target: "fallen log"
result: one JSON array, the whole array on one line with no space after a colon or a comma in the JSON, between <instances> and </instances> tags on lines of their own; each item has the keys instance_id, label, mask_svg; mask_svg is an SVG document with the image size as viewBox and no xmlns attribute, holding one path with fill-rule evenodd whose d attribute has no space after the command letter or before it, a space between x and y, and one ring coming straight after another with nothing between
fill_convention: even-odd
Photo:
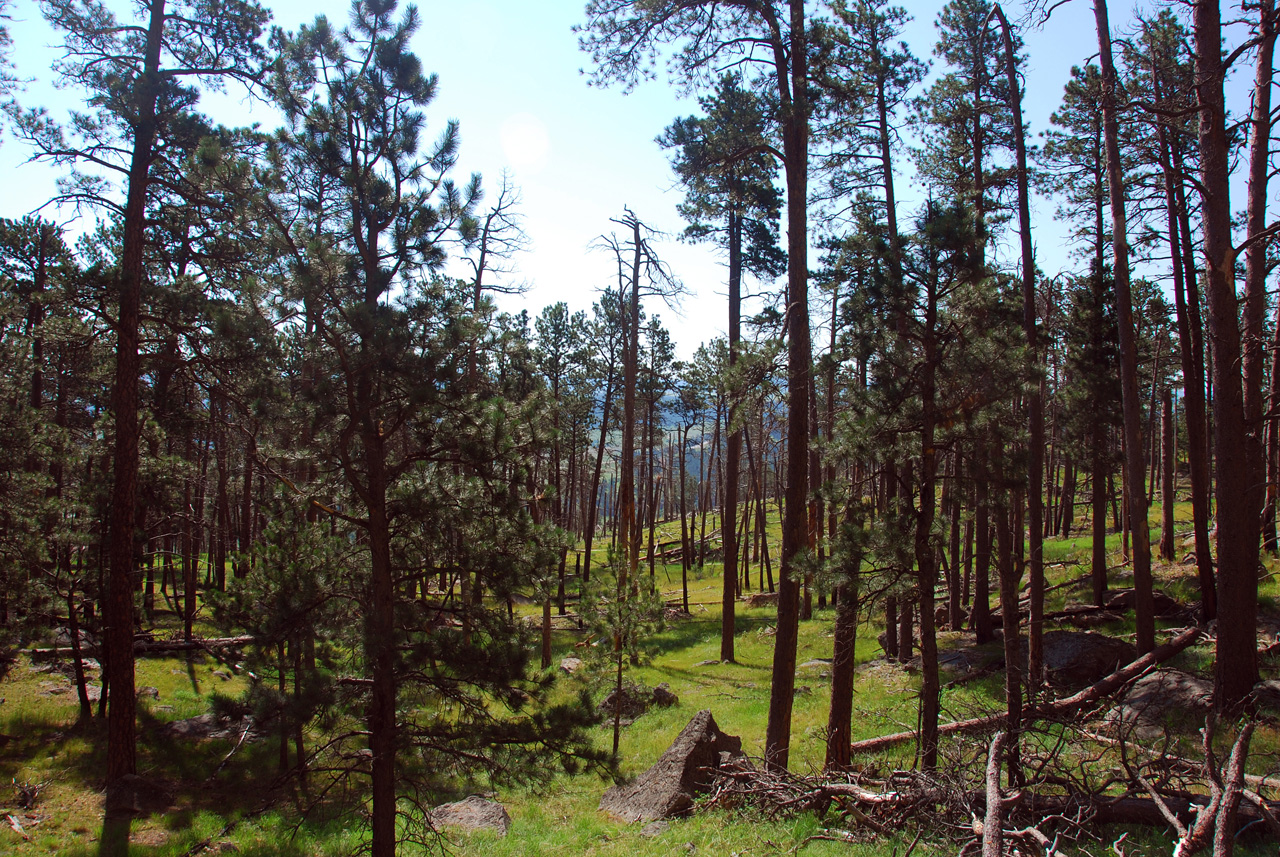
<instances>
[{"instance_id":1,"label":"fallen log","mask_svg":"<svg viewBox=\"0 0 1280 857\"><path fill-rule=\"evenodd\" d=\"M1203 628L1195 626L1185 630L1173 639L1079 692L1061 699L1027 708L1023 713L1024 722L1047 719L1060 719L1068 717L1112 694L1132 682L1154 667L1180 653L1196 641L1203 632ZM1007 722L1007 713L994 714L938 725L938 735L942 736L992 728ZM851 743L851 753L873 753L916 739L917 732L912 730Z\"/></svg>"},{"instance_id":2,"label":"fallen log","mask_svg":"<svg viewBox=\"0 0 1280 857\"><path fill-rule=\"evenodd\" d=\"M228 648L252 644L256 638L249 635L232 637L184 640L167 640L161 641L138 639L133 642L134 654L146 654L191 651L220 648ZM74 656L72 647L59 647L35 648L27 650L34 662ZM98 657L98 647L85 642L80 648L81 657Z\"/></svg>"}]
</instances>

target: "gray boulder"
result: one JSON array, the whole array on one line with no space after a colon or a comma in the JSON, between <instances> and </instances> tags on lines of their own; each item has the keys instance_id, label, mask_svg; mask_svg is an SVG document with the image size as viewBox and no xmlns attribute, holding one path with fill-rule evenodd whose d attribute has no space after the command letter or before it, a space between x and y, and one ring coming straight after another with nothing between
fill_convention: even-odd
<instances>
[{"instance_id":1,"label":"gray boulder","mask_svg":"<svg viewBox=\"0 0 1280 857\"><path fill-rule=\"evenodd\" d=\"M1184 606L1168 595L1158 590L1153 590L1153 603L1155 615L1161 617L1171 617L1176 616L1185 610ZM1105 606L1107 610L1115 612L1125 612L1133 609L1135 602L1135 593L1133 589L1125 589L1114 592L1109 598Z\"/></svg>"},{"instance_id":2,"label":"gray boulder","mask_svg":"<svg viewBox=\"0 0 1280 857\"><path fill-rule=\"evenodd\" d=\"M742 758L741 738L724 734L719 728L709 710L702 710L695 715L657 762L630 784L615 786L605 791L598 807L618 819L629 822L650 822L687 813L693 805L694 796L709 789L714 780L716 769Z\"/></svg>"},{"instance_id":3,"label":"gray boulder","mask_svg":"<svg viewBox=\"0 0 1280 857\"><path fill-rule=\"evenodd\" d=\"M493 830L501 836L505 836L511 825L511 819L505 808L499 803L472 794L461 801L442 805L430 811L430 821L434 827L452 827L470 832L480 830Z\"/></svg>"},{"instance_id":4,"label":"gray boulder","mask_svg":"<svg viewBox=\"0 0 1280 857\"><path fill-rule=\"evenodd\" d=\"M1108 713L1107 722L1119 731L1132 731L1138 738L1147 739L1163 735L1165 722L1172 717L1190 718L1193 726L1212 710L1213 683L1178 670L1162 669L1148 674L1134 684L1119 706Z\"/></svg>"},{"instance_id":5,"label":"gray boulder","mask_svg":"<svg viewBox=\"0 0 1280 857\"><path fill-rule=\"evenodd\" d=\"M1094 632L1051 630L1043 634L1043 646L1045 666L1051 680L1062 687L1081 688L1092 684L1136 659L1136 647L1131 643Z\"/></svg>"}]
</instances>

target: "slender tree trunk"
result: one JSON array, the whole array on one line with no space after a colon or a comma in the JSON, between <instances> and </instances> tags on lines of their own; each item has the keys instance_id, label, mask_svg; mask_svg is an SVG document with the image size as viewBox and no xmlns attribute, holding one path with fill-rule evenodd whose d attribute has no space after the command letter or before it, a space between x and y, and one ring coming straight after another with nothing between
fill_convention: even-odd
<instances>
[{"instance_id":1,"label":"slender tree trunk","mask_svg":"<svg viewBox=\"0 0 1280 857\"><path fill-rule=\"evenodd\" d=\"M1161 450L1162 454L1162 522L1161 543L1160 547L1162 559L1171 562L1175 559L1174 507L1174 475L1175 443L1172 394L1171 389L1164 389L1162 396Z\"/></svg>"},{"instance_id":2,"label":"slender tree trunk","mask_svg":"<svg viewBox=\"0 0 1280 857\"><path fill-rule=\"evenodd\" d=\"M703 493L702 514L699 541L699 556L698 565L700 569L704 567L707 547L707 522L708 514L711 504L711 487L714 483L716 458L720 443L722 412L722 405L717 402L714 425L711 456L708 466L706 485Z\"/></svg>"},{"instance_id":3,"label":"slender tree trunk","mask_svg":"<svg viewBox=\"0 0 1280 857\"><path fill-rule=\"evenodd\" d=\"M937 582L936 553L933 537L933 527L936 514L937 455L935 447L937 347L935 336L937 298L932 278L927 287L927 299L923 341L923 364L920 369L921 428L920 432L919 507L916 517L915 556L917 571L921 652L920 726L919 750L922 769L933 772L937 766L940 683L935 621L935 589Z\"/></svg>"},{"instance_id":4,"label":"slender tree trunk","mask_svg":"<svg viewBox=\"0 0 1280 857\"><path fill-rule=\"evenodd\" d=\"M998 507L995 516L995 527L997 539L997 563L999 572L1001 612L1003 629L1003 644L1006 666L1005 672L1006 728L1015 747L1020 730L1022 711L1022 698L1021 657L1019 639L1019 575L1013 556L1012 533L1009 520L1010 510ZM1010 757L1016 758L1016 751Z\"/></svg>"},{"instance_id":5,"label":"slender tree trunk","mask_svg":"<svg viewBox=\"0 0 1280 857\"><path fill-rule=\"evenodd\" d=\"M985 454L980 448L978 453L979 459L976 463L975 542L974 601L972 615L972 624L977 644L982 645L994 639L990 606L989 586L991 557L991 534L989 492L989 479Z\"/></svg>"},{"instance_id":6,"label":"slender tree trunk","mask_svg":"<svg viewBox=\"0 0 1280 857\"><path fill-rule=\"evenodd\" d=\"M897 598L892 595L887 595L884 602L885 616L884 649L886 659L893 661L899 660L898 637L898 605Z\"/></svg>"},{"instance_id":7,"label":"slender tree trunk","mask_svg":"<svg viewBox=\"0 0 1280 857\"><path fill-rule=\"evenodd\" d=\"M1114 66L1106 0L1094 0L1103 90L1104 133L1111 210L1116 312L1120 348L1122 404L1124 419L1128 520L1132 533L1137 649L1140 655L1150 652L1155 646L1154 608L1150 561L1149 526L1147 513L1141 431L1141 404L1137 381L1137 348L1130 280L1125 197L1116 110L1117 76Z\"/></svg>"},{"instance_id":8,"label":"slender tree trunk","mask_svg":"<svg viewBox=\"0 0 1280 857\"><path fill-rule=\"evenodd\" d=\"M1273 555L1280 554L1280 542L1277 537L1277 500L1280 481L1280 420L1273 417L1268 422L1266 457L1266 501L1264 507L1263 533L1264 547ZM1280 370L1280 305L1278 303L1272 342L1271 383L1269 392L1268 409L1271 415L1280 414Z\"/></svg>"},{"instance_id":9,"label":"slender tree trunk","mask_svg":"<svg viewBox=\"0 0 1280 857\"><path fill-rule=\"evenodd\" d=\"M390 541L390 523L387 517L384 440L375 424L374 430L362 432L368 485L368 531L370 555L370 601L365 623L365 651L370 670L371 684L367 724L372 761L371 765L372 827L371 853L377 857L394 857L396 849L396 678L394 668L394 606L395 602Z\"/></svg>"},{"instance_id":10,"label":"slender tree trunk","mask_svg":"<svg viewBox=\"0 0 1280 857\"><path fill-rule=\"evenodd\" d=\"M583 583L589 583L590 579L591 555L597 522L601 476L606 444L610 410L614 393L612 372L606 382L606 390L602 408L600 437L596 452L595 464L592 475L587 510L586 524L584 530L584 552L582 576Z\"/></svg>"},{"instance_id":11,"label":"slender tree trunk","mask_svg":"<svg viewBox=\"0 0 1280 857\"><path fill-rule=\"evenodd\" d=\"M1275 38L1276 40L1274 0L1259 0L1257 34L1258 44L1251 121L1246 226L1245 268L1243 306L1240 316L1241 328L1243 403L1246 438L1246 461L1249 478L1247 488L1252 515L1259 516L1265 503L1264 410L1264 353L1267 294L1268 254L1271 241L1262 237L1267 227L1267 197L1272 147L1272 96Z\"/></svg>"},{"instance_id":12,"label":"slender tree trunk","mask_svg":"<svg viewBox=\"0 0 1280 857\"><path fill-rule=\"evenodd\" d=\"M742 431L739 418L741 392L735 389L729 392L728 432L727 445L722 471L724 475L724 494L721 519L723 558L722 605L720 658L721 662L734 662L735 604L738 573L736 534L740 463L742 451ZM729 325L728 329L729 365L731 371L737 366L741 329L741 216L732 211L729 216Z\"/></svg>"},{"instance_id":13,"label":"slender tree trunk","mask_svg":"<svg viewBox=\"0 0 1280 857\"><path fill-rule=\"evenodd\" d=\"M1043 533L1044 429L1042 364L1039 352L1035 291L1035 266L1030 219L1027 159L1022 118L1021 93L1011 29L999 4L994 4L992 14L1000 20L1005 59L1005 67L1013 114L1022 270L1023 310L1023 325L1035 377L1027 397L1029 431L1027 487L1027 506L1029 538L1028 552L1030 585L1030 618L1028 632L1028 685L1034 690L1043 682L1043 621L1045 585L1043 563Z\"/></svg>"},{"instance_id":14,"label":"slender tree trunk","mask_svg":"<svg viewBox=\"0 0 1280 857\"><path fill-rule=\"evenodd\" d=\"M1099 421L1093 427L1092 456L1092 530L1091 575L1094 604L1099 607L1105 606L1108 587L1106 541L1106 508L1107 504L1105 451L1106 429Z\"/></svg>"},{"instance_id":15,"label":"slender tree trunk","mask_svg":"<svg viewBox=\"0 0 1280 857\"><path fill-rule=\"evenodd\" d=\"M688 447L688 432L692 426L686 424L682 429L680 448L678 452L679 458L679 507L681 519L681 534L682 590L684 612L689 614L688 575L690 560L690 545L688 521L688 514L686 502L686 454Z\"/></svg>"},{"instance_id":16,"label":"slender tree trunk","mask_svg":"<svg viewBox=\"0 0 1280 857\"><path fill-rule=\"evenodd\" d=\"M848 768L850 761L851 728L856 657L856 646L859 604L859 580L861 557L855 554L851 556L844 571L847 578L837 587L835 625L834 630L831 701L827 729L827 746L824 767L825 771L840 771Z\"/></svg>"}]
</instances>

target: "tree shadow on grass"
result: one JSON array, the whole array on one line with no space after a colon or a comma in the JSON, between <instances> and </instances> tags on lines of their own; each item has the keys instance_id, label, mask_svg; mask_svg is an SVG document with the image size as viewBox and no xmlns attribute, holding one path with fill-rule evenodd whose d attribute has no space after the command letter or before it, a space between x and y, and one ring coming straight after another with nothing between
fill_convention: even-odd
<instances>
[{"instance_id":1,"label":"tree shadow on grass","mask_svg":"<svg viewBox=\"0 0 1280 857\"><path fill-rule=\"evenodd\" d=\"M83 842L61 853L78 857L182 853L173 851L174 843L200 840L200 832L192 827L201 814L217 820L217 829L235 819L258 815L268 805L279 804L283 812L294 796L281 785L277 774L278 746L272 735L244 741L235 752L236 739L199 739L175 737L164 732L164 724L140 706L139 711L138 772L145 781L165 798L143 803L141 811L110 809L103 798L106 755L106 723L97 719L73 726L58 718L26 717L11 719L5 728L9 738L0 749L0 779L22 779L35 762L50 765L39 773L72 786L98 806L102 824L97 842ZM302 854L311 852L287 842L289 833L280 840L260 849L239 848L240 854ZM140 831L166 844L139 843Z\"/></svg>"}]
</instances>

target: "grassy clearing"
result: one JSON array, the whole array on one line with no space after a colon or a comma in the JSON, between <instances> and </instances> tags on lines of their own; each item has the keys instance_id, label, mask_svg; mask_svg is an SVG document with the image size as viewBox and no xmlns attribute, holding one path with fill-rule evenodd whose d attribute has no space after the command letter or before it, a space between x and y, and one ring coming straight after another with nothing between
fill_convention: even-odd
<instances>
[{"instance_id":1,"label":"grassy clearing","mask_svg":"<svg viewBox=\"0 0 1280 857\"><path fill-rule=\"evenodd\" d=\"M296 824L291 791L275 786L276 739L248 742L213 776L235 745L228 740L182 741L162 737L162 724L207 712L214 695L236 696L246 681L203 653L177 657L149 656L138 661L138 686L155 688L159 699L144 699L140 707L140 772L174 795L171 809L134 821L130 831L134 854L176 857L209 839L229 854L341 855L355 848L363 822L349 804L333 803L333 817ZM0 816L12 815L25 829L27 840L5 824L0 830L0 854L96 854L101 820L104 737L95 724L77 726L75 690L66 674L23 658L0 686L0 783L45 784L34 809L18 806L16 788L0 788ZM651 686L665 681L679 697L679 705L646 713L622 732L620 767L625 775L637 775L656 759L697 709L710 708L724 730L741 736L747 753L762 755L773 648L773 609L738 606L737 664L719 664L719 565L690 576L692 616L671 618L649 645L650 660L627 669L627 679ZM779 854L791 853L823 824L842 825L840 818L769 819L719 810L676 821L655 836L642 836L640 826L616 823L595 810L606 783L594 775L558 777L539 790L498 790L515 823L509 836L449 834L451 853L481 857L516 855ZM793 768L804 773L821 766L829 700L832 614L828 608L801 625L792 740ZM864 626L857 646L859 668L855 691L854 738L871 737L915 726L917 673L880 660L875 622ZM943 718L963 717L1002 708L1002 676L994 674L943 692ZM1051 584L1081 577L1087 569L1090 539L1080 534L1045 545ZM801 854L902 855L917 831L904 829L896 839L855 846L829 842L808 842ZM1182 600L1194 598L1194 569L1187 564L1157 567L1157 586ZM1147 830L1130 833L1128 856L1168 853L1168 834ZM1259 774L1273 769L1280 738L1268 728L1258 732L1252 768ZM1181 655L1176 666L1205 676L1211 668L1211 650L1201 645ZM1051 592L1048 610L1088 600L1087 581ZM655 578L670 603L680 596L680 568L658 564ZM970 661L996 656L995 650L972 651L969 635L945 631L939 640L943 651L969 646ZM556 660L576 652L581 636L568 630L554 634ZM909 745L887 758L865 761L881 769L913 763ZM914 854L954 854L954 843L924 838ZM1133 634L1131 620L1098 629L1113 635ZM598 683L601 679L579 673L561 684ZM612 733L607 723L598 729L598 745L608 747ZM1269 576L1262 592L1274 604L1278 586ZM1113 564L1118 565L1119 536L1107 538ZM1089 854L1110 853L1109 840L1086 847ZM176 618L160 613L158 631L176 624ZM1183 739L1180 750L1197 758L1194 740ZM980 749L956 744L952 755L972 755ZM1122 587L1125 575L1117 568L1113 585Z\"/></svg>"}]
</instances>

